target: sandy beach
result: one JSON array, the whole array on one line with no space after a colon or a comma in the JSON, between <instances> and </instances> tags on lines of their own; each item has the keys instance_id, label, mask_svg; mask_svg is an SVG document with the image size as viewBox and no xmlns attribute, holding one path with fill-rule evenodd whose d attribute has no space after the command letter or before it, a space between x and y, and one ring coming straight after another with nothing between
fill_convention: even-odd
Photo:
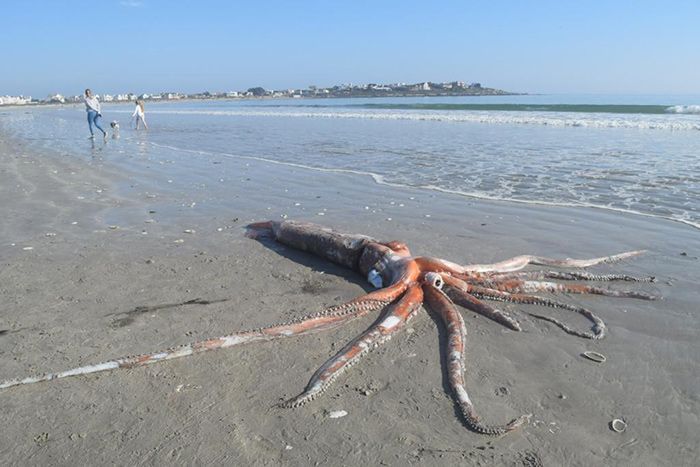
<instances>
[{"instance_id":1,"label":"sandy beach","mask_svg":"<svg viewBox=\"0 0 700 467\"><path fill-rule=\"evenodd\" d=\"M458 263L489 262L520 254L586 258L639 249L649 250L644 256L593 270L658 278L656 283L611 284L615 288L634 288L664 297L657 301L591 296L563 296L564 301L596 310L609 326L607 338L595 342L567 335L554 325L529 318L523 311L537 306L497 304L522 320L523 332L514 332L469 311L464 312L468 330L466 385L478 411L488 423L503 423L523 413L534 413L530 425L497 440L470 432L460 420L447 384L441 349L445 333L429 314L421 311L406 331L375 352L336 381L332 389L309 405L291 411L275 405L299 393L317 368L374 320L369 316L330 332L217 351L142 368L115 371L2 390L0 462L5 465L362 465L697 465L700 421L700 314L700 236L697 229L678 223L596 210L494 203L415 189L381 186L360 175L321 172L248 160L223 159L212 161L237 178L214 186L183 157L162 165L140 158L125 166L96 151L91 160L35 150L0 134L0 298L0 380L77 367L288 320L340 303L371 289L356 273L284 247L245 238L243 226L252 221L287 218L309 221L386 240L404 239L415 254L438 256ZM580 356L589 349L604 354L608 361L599 365ZM582 318L545 310L583 328L589 325ZM608 424L618 417L629 425L623 433L612 432ZM188 184L178 184L177 175L189 172ZM178 305L198 298L213 303ZM342 410L348 415L331 419L330 412Z\"/></svg>"}]
</instances>

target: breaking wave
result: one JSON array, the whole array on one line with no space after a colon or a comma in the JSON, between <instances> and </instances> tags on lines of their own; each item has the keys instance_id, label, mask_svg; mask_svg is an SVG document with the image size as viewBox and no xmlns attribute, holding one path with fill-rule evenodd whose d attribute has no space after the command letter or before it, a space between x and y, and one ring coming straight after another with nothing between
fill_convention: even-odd
<instances>
[{"instance_id":1,"label":"breaking wave","mask_svg":"<svg viewBox=\"0 0 700 467\"><path fill-rule=\"evenodd\" d=\"M666 108L667 113L684 114L700 114L700 105L677 105Z\"/></svg>"}]
</instances>

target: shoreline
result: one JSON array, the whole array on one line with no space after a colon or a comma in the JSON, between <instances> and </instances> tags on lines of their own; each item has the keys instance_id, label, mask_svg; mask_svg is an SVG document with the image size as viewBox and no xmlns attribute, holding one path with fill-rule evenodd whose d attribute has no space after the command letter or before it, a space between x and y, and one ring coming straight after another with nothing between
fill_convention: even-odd
<instances>
[{"instance_id":1,"label":"shoreline","mask_svg":"<svg viewBox=\"0 0 700 467\"><path fill-rule=\"evenodd\" d=\"M186 158L173 156L173 163L165 166L137 161L127 168L104 157L95 164L36 151L24 143L1 138L3 215L0 292L7 306L0 322L3 362L0 379L66 369L131 354L150 352L203 338L288 320L352 298L369 289L355 274L277 245L269 246L244 238L242 227L249 222L286 217L380 238L406 240L414 254L431 255L462 263L487 262L525 253L559 257L590 257L647 248L647 256L598 270L659 278L657 284L612 284L616 288L640 288L666 297L655 302L607 297L565 297L565 301L592 307L607 322L610 335L598 343L568 336L555 326L525 318L522 305L495 304L518 316L526 330L517 334L468 311L464 313L468 329L466 385L481 416L498 424L522 413L535 412L531 425L496 441L467 431L457 416L444 379L441 328L423 312L410 323L411 332L399 335L344 375L319 400L294 411L271 407L301 390L319 365L372 321L370 317L330 332L219 351L152 366L9 389L0 394L7 404L6 431L0 454L6 462L103 463L170 462L329 463L344 457L350 463L443 465L447 462L525 464L527 459L540 458L543 464L692 464L700 401L697 396L700 318L695 310L700 299L700 242L694 229L666 222L592 210L471 200L456 195L380 185L352 174L322 173L244 160L210 158L220 172L239 174L238 178L197 191L194 183L178 185L177 174L188 170ZM227 301L204 306L180 306L145 314L129 313L141 306L180 303L197 298ZM600 351L609 359L602 367L579 357L584 350ZM625 418L629 429L620 435L606 427L613 418ZM210 172L192 173L194 182L211 179ZM350 415L336 420L326 414L345 409ZM586 322L564 314L566 321L584 327Z\"/></svg>"}]
</instances>

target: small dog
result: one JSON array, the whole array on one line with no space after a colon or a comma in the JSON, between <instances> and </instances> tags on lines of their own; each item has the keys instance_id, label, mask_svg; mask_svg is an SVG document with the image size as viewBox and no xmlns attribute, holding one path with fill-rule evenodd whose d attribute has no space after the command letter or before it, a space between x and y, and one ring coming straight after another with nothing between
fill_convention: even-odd
<instances>
[{"instance_id":1,"label":"small dog","mask_svg":"<svg viewBox=\"0 0 700 467\"><path fill-rule=\"evenodd\" d=\"M115 120L111 122L110 125L113 130L113 138L115 138L115 139L119 137L119 122Z\"/></svg>"}]
</instances>

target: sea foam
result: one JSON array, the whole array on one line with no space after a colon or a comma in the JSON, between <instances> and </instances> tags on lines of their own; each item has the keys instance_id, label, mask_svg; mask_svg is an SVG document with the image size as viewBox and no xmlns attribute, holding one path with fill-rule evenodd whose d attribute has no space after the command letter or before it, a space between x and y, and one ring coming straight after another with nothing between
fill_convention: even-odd
<instances>
[{"instance_id":1,"label":"sea foam","mask_svg":"<svg viewBox=\"0 0 700 467\"><path fill-rule=\"evenodd\" d=\"M198 115L230 117L276 117L299 118L349 119L390 120L432 121L436 122L496 124L535 125L559 127L624 128L646 130L695 131L700 130L700 122L695 117L671 114L661 115L628 115L624 117L611 116L607 114L587 114L583 116L578 113L556 113L484 111L452 111L448 112L432 111L381 111L377 110L355 111L344 111L340 109L331 111L270 110L202 110L190 109L188 110L151 110L150 114L177 115ZM700 106L676 106L688 109L697 107L700 114ZM673 114L691 114L690 109L683 112L677 111Z\"/></svg>"}]
</instances>

